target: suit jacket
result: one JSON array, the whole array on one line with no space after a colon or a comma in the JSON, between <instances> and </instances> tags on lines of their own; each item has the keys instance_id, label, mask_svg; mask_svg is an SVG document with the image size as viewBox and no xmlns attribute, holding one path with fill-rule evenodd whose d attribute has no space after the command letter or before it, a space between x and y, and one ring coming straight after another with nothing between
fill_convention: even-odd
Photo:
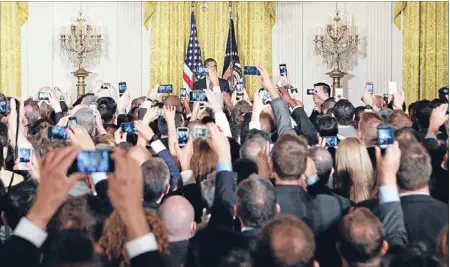
<instances>
[{"instance_id":1,"label":"suit jacket","mask_svg":"<svg viewBox=\"0 0 450 267\"><path fill-rule=\"evenodd\" d=\"M299 134L306 136L310 145L315 144L317 143L316 138L317 132L312 122L308 117L306 113L302 107L299 107L294 109L291 115L292 117L295 121L297 125L296 131L298 135Z\"/></svg>"},{"instance_id":2,"label":"suit jacket","mask_svg":"<svg viewBox=\"0 0 450 267\"><path fill-rule=\"evenodd\" d=\"M415 242L422 241L432 248L436 247L438 236L443 227L449 223L448 219L449 211L447 205L435 199L428 195L409 195L400 197L401 206L402 208L405 226L410 243ZM377 199L372 199L356 204L359 206L363 206L368 208L376 215L380 217L380 208ZM388 240L389 243L402 243L403 241L395 240L397 241Z\"/></svg>"},{"instance_id":3,"label":"suit jacket","mask_svg":"<svg viewBox=\"0 0 450 267\"><path fill-rule=\"evenodd\" d=\"M195 82L194 83L193 88L194 86L194 90L208 89L208 85L206 83L206 77ZM219 83L221 91L224 92L230 93L231 91L229 86L229 82L227 80L219 78Z\"/></svg>"},{"instance_id":4,"label":"suit jacket","mask_svg":"<svg viewBox=\"0 0 450 267\"><path fill-rule=\"evenodd\" d=\"M13 235L2 245L0 245L0 266L17 267L29 267L38 266L40 262L41 256L41 248L37 248L34 244L18 236Z\"/></svg>"},{"instance_id":5,"label":"suit jacket","mask_svg":"<svg viewBox=\"0 0 450 267\"><path fill-rule=\"evenodd\" d=\"M262 229L260 228L257 228L241 232L244 237L248 240L249 244L251 250L254 251L256 250L257 243L259 238L259 234L261 233Z\"/></svg>"},{"instance_id":6,"label":"suit jacket","mask_svg":"<svg viewBox=\"0 0 450 267\"><path fill-rule=\"evenodd\" d=\"M170 245L170 255L166 256L164 256L164 260L167 266L175 267L179 267L185 263L186 256L188 248L189 240L181 240L183 241L171 242Z\"/></svg>"},{"instance_id":7,"label":"suit jacket","mask_svg":"<svg viewBox=\"0 0 450 267\"><path fill-rule=\"evenodd\" d=\"M211 210L211 217L208 224L210 226L214 225L219 226L224 226L233 229L234 217L234 209L233 209L236 199L236 189L237 173L233 172L226 171L222 171L216 174L215 186L214 199L214 203Z\"/></svg>"},{"instance_id":8,"label":"suit jacket","mask_svg":"<svg viewBox=\"0 0 450 267\"><path fill-rule=\"evenodd\" d=\"M354 137L355 138L359 138L357 130L352 126L344 126L338 125L338 134L344 136L346 138Z\"/></svg>"},{"instance_id":9,"label":"suit jacket","mask_svg":"<svg viewBox=\"0 0 450 267\"><path fill-rule=\"evenodd\" d=\"M291 134L296 135L295 131L292 127L290 114L289 109L286 103L280 98L275 98L270 102L275 117L278 137L284 134Z\"/></svg>"},{"instance_id":10,"label":"suit jacket","mask_svg":"<svg viewBox=\"0 0 450 267\"><path fill-rule=\"evenodd\" d=\"M337 223L350 206L349 200L338 196L322 195L318 195L314 198L307 193L301 186L289 185L276 185L275 190L276 188L277 199L280 206L280 213L294 215L303 220L313 231L316 234L322 233Z\"/></svg>"}]
</instances>

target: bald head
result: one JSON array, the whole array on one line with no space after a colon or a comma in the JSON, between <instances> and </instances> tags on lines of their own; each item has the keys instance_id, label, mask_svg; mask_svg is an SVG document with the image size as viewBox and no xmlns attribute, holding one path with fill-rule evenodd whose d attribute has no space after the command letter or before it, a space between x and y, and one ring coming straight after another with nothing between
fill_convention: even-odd
<instances>
[{"instance_id":1,"label":"bald head","mask_svg":"<svg viewBox=\"0 0 450 267\"><path fill-rule=\"evenodd\" d=\"M188 200L181 196L171 196L163 202L159 210L159 214L165 225L168 235L170 242L173 242L190 239L193 235L195 230L195 215L193 207Z\"/></svg>"}]
</instances>

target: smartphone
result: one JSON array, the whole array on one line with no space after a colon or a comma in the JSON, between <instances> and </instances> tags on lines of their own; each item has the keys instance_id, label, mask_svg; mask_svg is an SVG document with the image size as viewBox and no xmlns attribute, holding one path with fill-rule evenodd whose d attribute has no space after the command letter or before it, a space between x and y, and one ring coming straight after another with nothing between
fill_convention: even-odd
<instances>
[{"instance_id":1,"label":"smartphone","mask_svg":"<svg viewBox=\"0 0 450 267\"><path fill-rule=\"evenodd\" d=\"M387 105L388 103L389 105L389 94L383 94L383 98Z\"/></svg>"},{"instance_id":2,"label":"smartphone","mask_svg":"<svg viewBox=\"0 0 450 267\"><path fill-rule=\"evenodd\" d=\"M136 129L135 131L134 123L132 122L125 122L127 123L122 123L121 125L121 129L123 133L135 133Z\"/></svg>"},{"instance_id":3,"label":"smartphone","mask_svg":"<svg viewBox=\"0 0 450 267\"><path fill-rule=\"evenodd\" d=\"M307 95L313 95L317 92L316 91L315 89L307 89Z\"/></svg>"},{"instance_id":4,"label":"smartphone","mask_svg":"<svg viewBox=\"0 0 450 267\"><path fill-rule=\"evenodd\" d=\"M127 90L127 86L126 82L119 82L119 96L122 96L125 92Z\"/></svg>"},{"instance_id":5,"label":"smartphone","mask_svg":"<svg viewBox=\"0 0 450 267\"><path fill-rule=\"evenodd\" d=\"M189 136L189 129L185 127L180 127L176 129L177 137L178 146L183 147L187 144Z\"/></svg>"},{"instance_id":6,"label":"smartphone","mask_svg":"<svg viewBox=\"0 0 450 267\"><path fill-rule=\"evenodd\" d=\"M367 82L366 84L366 88L367 92L370 92L368 93L373 94L373 82Z\"/></svg>"},{"instance_id":7,"label":"smartphone","mask_svg":"<svg viewBox=\"0 0 450 267\"><path fill-rule=\"evenodd\" d=\"M158 93L161 94L168 94L173 92L173 88L172 85L168 84L169 85L160 85L158 88Z\"/></svg>"},{"instance_id":8,"label":"smartphone","mask_svg":"<svg viewBox=\"0 0 450 267\"><path fill-rule=\"evenodd\" d=\"M65 101L65 97L62 93L59 100L63 102Z\"/></svg>"},{"instance_id":9,"label":"smartphone","mask_svg":"<svg viewBox=\"0 0 450 267\"><path fill-rule=\"evenodd\" d=\"M114 162L111 158L111 151L107 150L98 150L94 151L80 151L77 157L73 163L71 168L71 172L94 173L98 172L107 173L114 172Z\"/></svg>"},{"instance_id":10,"label":"smartphone","mask_svg":"<svg viewBox=\"0 0 450 267\"><path fill-rule=\"evenodd\" d=\"M280 64L279 67L280 72L280 76L286 76L287 74L287 68L286 64Z\"/></svg>"},{"instance_id":11,"label":"smartphone","mask_svg":"<svg viewBox=\"0 0 450 267\"><path fill-rule=\"evenodd\" d=\"M395 82L389 82L389 94L391 95L397 93L397 83Z\"/></svg>"},{"instance_id":12,"label":"smartphone","mask_svg":"<svg viewBox=\"0 0 450 267\"><path fill-rule=\"evenodd\" d=\"M33 149L31 145L27 144L21 144L23 145L18 145L18 170L29 170L27 164L31 162L32 158L32 151Z\"/></svg>"},{"instance_id":13,"label":"smartphone","mask_svg":"<svg viewBox=\"0 0 450 267\"><path fill-rule=\"evenodd\" d=\"M77 121L76 117L69 117L68 121L67 126L73 125L77 125Z\"/></svg>"},{"instance_id":14,"label":"smartphone","mask_svg":"<svg viewBox=\"0 0 450 267\"><path fill-rule=\"evenodd\" d=\"M52 125L48 127L48 139L53 140L57 139L58 140L67 140L68 138L67 131L67 127L63 127L55 125Z\"/></svg>"},{"instance_id":15,"label":"smartphone","mask_svg":"<svg viewBox=\"0 0 450 267\"><path fill-rule=\"evenodd\" d=\"M7 100L3 100L1 101L0 102L0 115L5 115L9 113L9 102Z\"/></svg>"},{"instance_id":16,"label":"smartphone","mask_svg":"<svg viewBox=\"0 0 450 267\"><path fill-rule=\"evenodd\" d=\"M161 116L160 117L164 116L164 109L163 108L159 108L157 111L157 116Z\"/></svg>"},{"instance_id":17,"label":"smartphone","mask_svg":"<svg viewBox=\"0 0 450 267\"><path fill-rule=\"evenodd\" d=\"M147 111L147 108L139 108L138 113L138 120L143 120L144 117Z\"/></svg>"},{"instance_id":18,"label":"smartphone","mask_svg":"<svg viewBox=\"0 0 450 267\"><path fill-rule=\"evenodd\" d=\"M93 112L95 113L97 110L97 102L90 102L89 105L89 109Z\"/></svg>"},{"instance_id":19,"label":"smartphone","mask_svg":"<svg viewBox=\"0 0 450 267\"><path fill-rule=\"evenodd\" d=\"M238 101L242 100L242 99L244 95L244 84L242 82L238 82L236 85L236 100Z\"/></svg>"},{"instance_id":20,"label":"smartphone","mask_svg":"<svg viewBox=\"0 0 450 267\"><path fill-rule=\"evenodd\" d=\"M260 96L261 98L262 96L262 101L264 105L265 105L269 104L272 100L270 94L266 89L262 88L259 90Z\"/></svg>"},{"instance_id":21,"label":"smartphone","mask_svg":"<svg viewBox=\"0 0 450 267\"><path fill-rule=\"evenodd\" d=\"M207 101L206 92L202 90L192 90L194 91L190 91L190 101L193 102L205 102Z\"/></svg>"},{"instance_id":22,"label":"smartphone","mask_svg":"<svg viewBox=\"0 0 450 267\"><path fill-rule=\"evenodd\" d=\"M39 92L38 95L38 100L49 100L49 93L47 92Z\"/></svg>"},{"instance_id":23,"label":"smartphone","mask_svg":"<svg viewBox=\"0 0 450 267\"><path fill-rule=\"evenodd\" d=\"M198 66L197 73L199 76L204 76L207 74L208 74L208 69L204 67L200 66L199 68Z\"/></svg>"},{"instance_id":24,"label":"smartphone","mask_svg":"<svg viewBox=\"0 0 450 267\"><path fill-rule=\"evenodd\" d=\"M325 136L324 139L325 137L325 142L326 142L325 146L328 147L336 147L338 144L338 140L337 136Z\"/></svg>"},{"instance_id":25,"label":"smartphone","mask_svg":"<svg viewBox=\"0 0 450 267\"><path fill-rule=\"evenodd\" d=\"M377 128L377 143L383 152L388 146L389 145L394 143L394 132L392 126L389 124L380 124Z\"/></svg>"},{"instance_id":26,"label":"smartphone","mask_svg":"<svg viewBox=\"0 0 450 267\"><path fill-rule=\"evenodd\" d=\"M181 88L180 91L180 96L179 96L181 100L185 100L187 96L187 92L186 88Z\"/></svg>"},{"instance_id":27,"label":"smartphone","mask_svg":"<svg viewBox=\"0 0 450 267\"><path fill-rule=\"evenodd\" d=\"M195 126L194 129L193 137L196 139L199 138L204 138L208 137L208 129L206 127L202 126Z\"/></svg>"},{"instance_id":28,"label":"smartphone","mask_svg":"<svg viewBox=\"0 0 450 267\"><path fill-rule=\"evenodd\" d=\"M257 66L244 66L244 75L253 75L258 76L260 75L259 70L255 67Z\"/></svg>"},{"instance_id":29,"label":"smartphone","mask_svg":"<svg viewBox=\"0 0 450 267\"><path fill-rule=\"evenodd\" d=\"M342 88L336 88L335 91L335 96L337 101L340 101L338 100L344 99L344 95L343 90Z\"/></svg>"}]
</instances>

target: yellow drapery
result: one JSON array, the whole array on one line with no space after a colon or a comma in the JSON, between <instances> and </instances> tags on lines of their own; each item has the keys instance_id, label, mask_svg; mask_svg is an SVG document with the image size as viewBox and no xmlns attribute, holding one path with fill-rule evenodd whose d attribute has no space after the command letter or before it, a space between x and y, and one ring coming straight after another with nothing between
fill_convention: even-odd
<instances>
[{"instance_id":1,"label":"yellow drapery","mask_svg":"<svg viewBox=\"0 0 450 267\"><path fill-rule=\"evenodd\" d=\"M449 77L448 46L448 2L398 2L395 4L394 19L396 25L400 27L400 15L403 14L403 27L402 31L403 45L403 87L405 91L407 104L423 98L432 99L437 96L437 89L448 84Z\"/></svg>"},{"instance_id":2,"label":"yellow drapery","mask_svg":"<svg viewBox=\"0 0 450 267\"><path fill-rule=\"evenodd\" d=\"M20 31L21 27L28 18L28 4L25 2L0 2L0 91L9 96L21 96L21 42Z\"/></svg>"},{"instance_id":3,"label":"yellow drapery","mask_svg":"<svg viewBox=\"0 0 450 267\"><path fill-rule=\"evenodd\" d=\"M151 27L151 53L150 74L152 84L173 84L177 94L182 84L183 64L190 31L191 2L144 2L145 12L144 22L146 27ZM275 7L274 2L233 2L231 8L235 23L236 35L241 65L255 65L261 63L271 72L272 27L275 20ZM200 46L202 50L202 59L211 58L217 59L219 76L221 77L222 73L230 20L229 12L230 8L228 2L194 2L194 7ZM254 90L261 87L256 77L244 77L247 90L251 97Z\"/></svg>"}]
</instances>

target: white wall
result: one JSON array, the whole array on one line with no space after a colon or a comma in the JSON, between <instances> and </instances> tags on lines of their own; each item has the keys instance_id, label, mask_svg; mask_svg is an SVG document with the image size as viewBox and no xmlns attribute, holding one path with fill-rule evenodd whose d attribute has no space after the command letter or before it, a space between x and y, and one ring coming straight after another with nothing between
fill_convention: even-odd
<instances>
[{"instance_id":1,"label":"white wall","mask_svg":"<svg viewBox=\"0 0 450 267\"><path fill-rule=\"evenodd\" d=\"M90 90L97 80L101 80L115 84L121 81L126 81L134 96L145 94L149 88L150 80L149 74L150 50L150 31L146 31L143 25L143 10L141 2L29 2L29 18L22 28L22 96L32 96L41 86L58 86L64 90L70 90L72 96L76 96L76 78L70 73L77 69L69 64L66 56L62 57L58 39L62 25L66 27L75 22L80 8L84 11L84 16L89 24L101 25L105 36L105 51L98 63L86 69L91 72L87 80L87 90Z\"/></svg>"},{"instance_id":2,"label":"white wall","mask_svg":"<svg viewBox=\"0 0 450 267\"><path fill-rule=\"evenodd\" d=\"M22 96L30 96L41 87L46 85L59 87L76 95L76 79L70 72L75 70L60 53L58 38L61 26L67 26L74 22L81 7L89 23L103 26L105 39L106 51L96 66L88 68L92 73L88 79L88 89L99 79L106 82L117 83L125 80L135 96L145 94L150 86L150 52L151 32L144 29L143 22L143 5L139 2L29 2L29 19L22 28ZM363 41L361 54L356 67L348 71L350 75L344 78L344 95L356 105L362 104L360 100L366 81L373 81L376 94L387 92L388 81L396 81L400 88L402 80L401 45L401 31L392 23L393 2L339 2L339 9L353 15L358 26ZM311 97L306 95L306 89L311 87L315 82L324 81L331 84L331 79L324 74L328 71L319 57L314 55L313 38L317 24L327 23L328 13L335 10L335 2L276 2L276 23L273 29L272 45L274 80L278 79L278 64L286 63L290 74L292 84L303 91L303 99L307 110L311 110L313 106Z\"/></svg>"},{"instance_id":3,"label":"white wall","mask_svg":"<svg viewBox=\"0 0 450 267\"><path fill-rule=\"evenodd\" d=\"M361 50L356 67L348 71L349 75L343 78L344 95L355 105L363 104L360 100L366 81L373 81L375 93L381 95L388 90L388 81L395 81L401 88L402 78L402 65L401 61L402 49L401 32L395 25L392 18L393 2L338 2L338 9L354 16L362 41ZM313 35L316 31L316 24L327 24L329 12L334 12L337 2L276 2L276 23L273 29L272 45L273 57L273 70L274 78L278 79L278 64L286 63L292 84L297 87L302 95L306 110L312 110L313 106L312 97L306 95L306 88L312 88L314 83L324 81L331 85L333 80L324 74L329 71L322 62L322 57L314 55Z\"/></svg>"}]
</instances>

